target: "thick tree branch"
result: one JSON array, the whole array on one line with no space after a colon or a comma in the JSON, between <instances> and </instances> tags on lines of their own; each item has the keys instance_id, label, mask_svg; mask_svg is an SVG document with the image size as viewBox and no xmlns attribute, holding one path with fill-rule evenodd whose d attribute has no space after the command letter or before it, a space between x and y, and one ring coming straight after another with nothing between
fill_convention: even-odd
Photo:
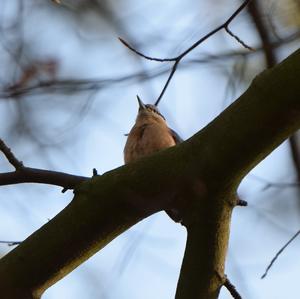
<instances>
[{"instance_id":1,"label":"thick tree branch","mask_svg":"<svg viewBox=\"0 0 300 299\"><path fill-rule=\"evenodd\" d=\"M235 193L240 180L256 165L300 126L300 88L298 80L300 73L300 49L281 64L259 75L244 94L205 128L188 140L179 145L160 152L154 155L111 171L86 181L76 190L74 200L60 213L0 260L0 292L3 298L39 298L43 291L67 274L121 233L142 219L158 211L184 205L183 222L188 231L186 248L177 291L176 299L204 298L209 299L216 299L222 284L215 273L224 274L224 267L230 224L231 212L237 201Z\"/></svg>"},{"instance_id":2,"label":"thick tree branch","mask_svg":"<svg viewBox=\"0 0 300 299\"><path fill-rule=\"evenodd\" d=\"M258 0L252 0L249 4L247 8L250 15L253 21L261 41L264 54L265 55L266 65L268 68L272 67L277 64L276 48L275 48L269 33L266 22L265 23L261 13L261 9ZM292 157L297 175L298 181L300 181L300 159L299 150L297 144L297 137L294 133L294 135L290 136L289 141Z\"/></svg>"},{"instance_id":3,"label":"thick tree branch","mask_svg":"<svg viewBox=\"0 0 300 299\"><path fill-rule=\"evenodd\" d=\"M230 186L238 181L252 168L294 131L300 127L300 87L297 83L296 74L300 74L300 52L299 50L288 59L273 69L265 71L256 78L246 92L214 121L190 140L193 146L190 152L185 156L195 158L201 145L205 144L206 152L202 154L207 162L205 167L214 171L208 176L210 177L208 190L220 190L220 186ZM187 245L177 290L176 299L200 298L213 299L217 298L220 286L213 272L223 273L224 262L227 245L231 209L223 201L234 196L228 191L226 192L221 190L219 194L211 194L205 201L206 212L202 212L204 207L203 202L193 209L193 213L197 212L198 220L187 225L188 234ZM209 147L204 138L205 134L209 140ZM194 138L198 135L203 138Z\"/></svg>"},{"instance_id":4,"label":"thick tree branch","mask_svg":"<svg viewBox=\"0 0 300 299\"><path fill-rule=\"evenodd\" d=\"M253 0L249 4L247 8L250 15L254 23L259 36L261 40L262 45L265 57L266 65L269 69L270 68L277 64L277 60L276 49L273 45L272 42L267 25L262 15L259 1ZM299 144L297 140L297 135L296 131L294 134L290 136L288 140L290 147L293 163L294 161L294 166L297 176L298 183L290 184L288 186L295 186L299 187L300 177L300 151ZM285 248L284 246L276 255L269 265L262 277L263 278L265 277L275 261L281 253ZM280 183L275 186L278 186L284 187L284 184ZM273 186L274 188L274 184L272 185L268 184L266 187ZM286 246L290 243L288 242Z\"/></svg>"}]
</instances>

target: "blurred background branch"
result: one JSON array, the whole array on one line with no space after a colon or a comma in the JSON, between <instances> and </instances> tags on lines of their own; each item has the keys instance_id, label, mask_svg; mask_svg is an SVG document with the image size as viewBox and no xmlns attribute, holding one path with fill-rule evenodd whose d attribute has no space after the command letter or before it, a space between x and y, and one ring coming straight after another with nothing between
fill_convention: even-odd
<instances>
[{"instance_id":1,"label":"blurred background branch","mask_svg":"<svg viewBox=\"0 0 300 299\"><path fill-rule=\"evenodd\" d=\"M241 0L210 2L189 0L164 3L154 0L143 2L131 0L67 0L57 4L52 1L21 0L17 1L2 0L0 4L0 58L1 62L0 81L0 136L9 144L16 156L34 168L55 170L89 177L94 166L103 172L121 165L125 136L133 122L137 110L135 96L138 92L146 102L153 103L169 71L168 67L145 61L127 50L118 42L117 37L121 36L139 51L175 57L212 28L216 27L232 13L232 8L241 5ZM299 0L271 1L255 0L232 24L232 31L255 48L256 52L249 52L220 31L183 61L160 107L171 126L186 138L213 119L242 92L257 73L281 60L299 46L300 33ZM291 244L286 259L282 256L277 263L277 273L261 284L259 276L274 249L279 248L299 227L299 148L297 134L254 170L252 174L263 179L246 178L240 188L241 197L249 202L249 207L234 214L227 272L246 299L295 297L299 265L295 261L298 253L297 240ZM173 297L186 235L161 215L155 215L116 240L111 246L45 294L46 299L61 297L72 298L142 298L153 298L153 290L160 293L162 298ZM1 186L0 215L1 219L0 240L23 240L69 203L70 195L60 193L61 189L42 186ZM10 166L6 159L0 159L1 172L10 172ZM4 244L0 251L4 254L9 250ZM268 188L270 182L278 184L277 188ZM223 292L221 298L228 298ZM285 293L288 288L292 294Z\"/></svg>"}]
</instances>

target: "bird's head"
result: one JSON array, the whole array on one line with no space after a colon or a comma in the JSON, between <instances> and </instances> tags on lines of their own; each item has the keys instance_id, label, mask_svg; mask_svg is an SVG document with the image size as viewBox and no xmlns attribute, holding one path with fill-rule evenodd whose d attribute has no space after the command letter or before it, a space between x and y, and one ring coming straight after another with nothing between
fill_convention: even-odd
<instances>
[{"instance_id":1,"label":"bird's head","mask_svg":"<svg viewBox=\"0 0 300 299\"><path fill-rule=\"evenodd\" d=\"M139 104L138 117L137 117L138 119L143 118L153 118L158 120L161 119L165 121L165 119L158 109L157 106L150 104L144 104L138 95L137 98Z\"/></svg>"}]
</instances>

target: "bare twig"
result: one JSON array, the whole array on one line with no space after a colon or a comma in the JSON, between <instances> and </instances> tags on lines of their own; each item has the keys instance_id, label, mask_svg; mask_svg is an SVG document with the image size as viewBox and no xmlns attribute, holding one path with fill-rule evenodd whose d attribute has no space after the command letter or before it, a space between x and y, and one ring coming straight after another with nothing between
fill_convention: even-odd
<instances>
[{"instance_id":1,"label":"bare twig","mask_svg":"<svg viewBox=\"0 0 300 299\"><path fill-rule=\"evenodd\" d=\"M0 139L0 151L2 151L5 156L12 166L17 170L22 169L24 166L22 162L23 161L20 161L15 157L10 148L6 145L2 139Z\"/></svg>"},{"instance_id":2,"label":"bare twig","mask_svg":"<svg viewBox=\"0 0 300 299\"><path fill-rule=\"evenodd\" d=\"M255 175L251 173L247 176L250 178L252 178L264 184L265 184L263 190L265 190L272 187L273 188L298 188L300 187L300 183L298 182L273 182L266 179L262 177Z\"/></svg>"},{"instance_id":3,"label":"bare twig","mask_svg":"<svg viewBox=\"0 0 300 299\"><path fill-rule=\"evenodd\" d=\"M236 288L230 281L226 276L225 280L224 285L234 299L242 299L241 295L238 292Z\"/></svg>"},{"instance_id":4,"label":"bare twig","mask_svg":"<svg viewBox=\"0 0 300 299\"><path fill-rule=\"evenodd\" d=\"M21 241L1 241L0 239L0 244L7 244L9 246L13 246L18 245L22 243Z\"/></svg>"},{"instance_id":5,"label":"bare twig","mask_svg":"<svg viewBox=\"0 0 300 299\"><path fill-rule=\"evenodd\" d=\"M23 95L38 95L48 93L71 93L88 91L97 89L98 90L103 90L110 87L113 84L129 83L139 79L143 81L159 76L163 75L168 72L167 68L160 66L158 68L154 68L150 73L145 74L145 71L139 71L132 74L122 76L115 78L84 79L56 80L50 80L38 82L27 87L18 88L14 90L6 89L0 91L0 99L16 99L16 97ZM197 59L189 59L186 64L182 65L182 67L189 67L197 63L201 63L202 64L220 61L224 62L225 59L234 59L237 57L246 57L262 51L263 47L257 46L255 52L246 50L234 51L225 51L217 55L210 54L206 54L202 57ZM300 31L293 32L279 41L275 41L271 44L273 48L278 48L286 44L297 40L300 36Z\"/></svg>"},{"instance_id":6,"label":"bare twig","mask_svg":"<svg viewBox=\"0 0 300 299\"><path fill-rule=\"evenodd\" d=\"M236 289L236 288L231 282L226 275L222 275L217 271L215 271L218 277L221 281L223 285L227 289L234 299L242 299L241 295L240 295Z\"/></svg>"},{"instance_id":7,"label":"bare twig","mask_svg":"<svg viewBox=\"0 0 300 299\"><path fill-rule=\"evenodd\" d=\"M227 27L225 27L225 31L231 36L239 43L245 48L251 51L255 51L256 50L248 45L243 41L235 34Z\"/></svg>"},{"instance_id":8,"label":"bare twig","mask_svg":"<svg viewBox=\"0 0 300 299\"><path fill-rule=\"evenodd\" d=\"M52 185L64 187L62 188L66 189L74 189L78 185L84 181L89 179L88 177L78 176L65 173L47 170L25 167L20 169L13 172L0 173L0 186L7 185L23 183L39 183Z\"/></svg>"},{"instance_id":9,"label":"bare twig","mask_svg":"<svg viewBox=\"0 0 300 299\"><path fill-rule=\"evenodd\" d=\"M124 45L136 54L144 58L152 61L165 62L174 62L174 63L168 78L159 96L155 103L156 107L158 105L164 94L170 82L173 77L178 66L181 60L190 52L197 47L207 39L219 31L223 29L234 38L243 46L248 49L252 49L247 45L231 31L228 27L233 20L247 5L251 0L246 0L239 7L224 23L213 30L200 39L187 49L176 57L168 58L161 58L151 57L142 53L130 46L127 42L120 38L119 39Z\"/></svg>"},{"instance_id":10,"label":"bare twig","mask_svg":"<svg viewBox=\"0 0 300 299\"><path fill-rule=\"evenodd\" d=\"M120 37L118 37L118 38L123 45L124 45L136 54L148 60L160 62L168 62L175 61L177 57L173 58L157 58L149 56L146 55L136 49L130 45L130 44Z\"/></svg>"},{"instance_id":11,"label":"bare twig","mask_svg":"<svg viewBox=\"0 0 300 299\"><path fill-rule=\"evenodd\" d=\"M269 29L268 29L263 17L259 1L255 0L252 0L249 4L247 8L248 11L250 16L253 21L254 24L257 32L260 38L264 53L266 62L266 66L269 68L272 67L277 64L277 59L275 50L272 44L272 40L269 33Z\"/></svg>"},{"instance_id":12,"label":"bare twig","mask_svg":"<svg viewBox=\"0 0 300 299\"><path fill-rule=\"evenodd\" d=\"M274 263L282 252L286 249L289 244L300 234L300 230L298 231L297 231L287 243L279 250L271 261L266 269L264 274L261 277L261 279L264 279L267 275L269 271L273 265Z\"/></svg>"}]
</instances>

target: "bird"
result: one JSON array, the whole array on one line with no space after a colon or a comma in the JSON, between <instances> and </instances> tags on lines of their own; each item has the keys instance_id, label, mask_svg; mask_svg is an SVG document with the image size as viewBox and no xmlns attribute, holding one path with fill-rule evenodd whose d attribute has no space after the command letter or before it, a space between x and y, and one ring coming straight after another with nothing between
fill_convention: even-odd
<instances>
[{"instance_id":1,"label":"bird","mask_svg":"<svg viewBox=\"0 0 300 299\"><path fill-rule=\"evenodd\" d=\"M149 155L166 148L177 145L183 141L182 139L175 131L168 127L165 117L160 112L156 105L148 104L144 104L138 95L137 97L139 108L135 123L129 133L124 149L124 160L125 164L135 161L145 156Z\"/></svg>"},{"instance_id":2,"label":"bird","mask_svg":"<svg viewBox=\"0 0 300 299\"><path fill-rule=\"evenodd\" d=\"M144 104L138 95L137 97L139 107L138 112L134 126L131 129L129 133L127 139L124 149L124 160L125 164L137 161L141 158L152 154L159 151L176 145L184 141L175 131L168 127L165 117L160 112L157 106L150 104ZM179 222L177 211L171 209L165 212L175 221Z\"/></svg>"}]
</instances>

